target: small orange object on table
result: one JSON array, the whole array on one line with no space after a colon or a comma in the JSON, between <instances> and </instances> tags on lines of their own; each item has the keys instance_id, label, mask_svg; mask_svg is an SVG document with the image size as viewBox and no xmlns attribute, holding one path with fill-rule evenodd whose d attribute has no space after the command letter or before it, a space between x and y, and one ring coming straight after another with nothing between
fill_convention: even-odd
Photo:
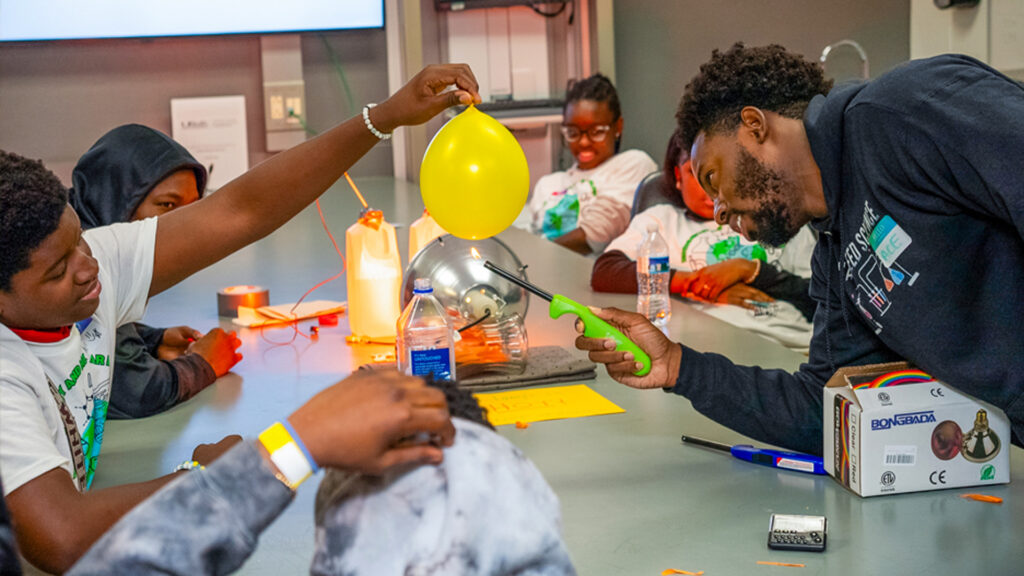
<instances>
[{"instance_id":1,"label":"small orange object on table","mask_svg":"<svg viewBox=\"0 0 1024 576\"><path fill-rule=\"evenodd\" d=\"M1001 504L1003 501L1003 499L999 497L981 494L970 493L968 494L961 494L960 496L961 498L970 499L982 502Z\"/></svg>"}]
</instances>

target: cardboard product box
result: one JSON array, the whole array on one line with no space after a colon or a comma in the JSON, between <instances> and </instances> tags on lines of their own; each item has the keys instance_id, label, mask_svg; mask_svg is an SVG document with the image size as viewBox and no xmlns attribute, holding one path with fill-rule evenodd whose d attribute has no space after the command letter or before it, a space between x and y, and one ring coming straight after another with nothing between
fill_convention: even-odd
<instances>
[{"instance_id":1,"label":"cardboard product box","mask_svg":"<svg viewBox=\"0 0 1024 576\"><path fill-rule=\"evenodd\" d=\"M892 363L839 369L824 388L823 419L825 469L839 482L861 497L981 485L1009 483L1010 424L1006 415L994 406L966 395L903 363Z\"/></svg>"}]
</instances>

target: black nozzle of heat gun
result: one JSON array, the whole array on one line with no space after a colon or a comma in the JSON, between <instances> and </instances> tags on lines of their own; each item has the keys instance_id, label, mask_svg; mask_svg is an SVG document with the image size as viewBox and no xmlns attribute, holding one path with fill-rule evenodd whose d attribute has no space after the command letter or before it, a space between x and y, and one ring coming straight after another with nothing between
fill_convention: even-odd
<instances>
[{"instance_id":1,"label":"black nozzle of heat gun","mask_svg":"<svg viewBox=\"0 0 1024 576\"><path fill-rule=\"evenodd\" d=\"M507 271L485 260L483 265L487 269L493 272L499 276L525 289L550 302L553 298L553 295Z\"/></svg>"}]
</instances>

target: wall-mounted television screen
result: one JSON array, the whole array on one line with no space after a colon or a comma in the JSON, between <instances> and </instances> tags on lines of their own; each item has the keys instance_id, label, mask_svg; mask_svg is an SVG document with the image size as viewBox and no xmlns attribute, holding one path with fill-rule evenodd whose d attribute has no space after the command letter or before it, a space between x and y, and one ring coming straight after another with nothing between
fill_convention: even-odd
<instances>
[{"instance_id":1,"label":"wall-mounted television screen","mask_svg":"<svg viewBox=\"0 0 1024 576\"><path fill-rule=\"evenodd\" d=\"M0 41L70 40L75 39L124 38L312 31L384 27L383 0L216 0L0 0Z\"/></svg>"}]
</instances>

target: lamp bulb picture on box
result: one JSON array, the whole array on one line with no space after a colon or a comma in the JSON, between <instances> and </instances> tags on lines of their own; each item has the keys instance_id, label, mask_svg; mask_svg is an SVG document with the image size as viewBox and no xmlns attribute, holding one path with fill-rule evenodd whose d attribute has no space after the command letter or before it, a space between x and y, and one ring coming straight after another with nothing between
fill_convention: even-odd
<instances>
[{"instance_id":1,"label":"lamp bulb picture on box","mask_svg":"<svg viewBox=\"0 0 1024 576\"><path fill-rule=\"evenodd\" d=\"M931 446L933 454L941 460L948 461L961 454L969 462L982 463L991 460L999 453L1001 442L998 436L989 426L987 412L983 409L978 411L973 428L965 435L959 425L951 420L946 420L938 424L933 431L931 439Z\"/></svg>"},{"instance_id":2,"label":"lamp bulb picture on box","mask_svg":"<svg viewBox=\"0 0 1024 576\"><path fill-rule=\"evenodd\" d=\"M969 461L978 463L990 461L999 453L1001 445L1000 439L989 426L987 412L983 409L978 411L973 429L965 435L962 448L962 455Z\"/></svg>"},{"instance_id":3,"label":"lamp bulb picture on box","mask_svg":"<svg viewBox=\"0 0 1024 576\"><path fill-rule=\"evenodd\" d=\"M951 420L945 420L936 426L932 433L931 442L932 450L935 456L941 460L949 460L956 457L960 453L963 443L963 434L962 430L958 424Z\"/></svg>"}]
</instances>

